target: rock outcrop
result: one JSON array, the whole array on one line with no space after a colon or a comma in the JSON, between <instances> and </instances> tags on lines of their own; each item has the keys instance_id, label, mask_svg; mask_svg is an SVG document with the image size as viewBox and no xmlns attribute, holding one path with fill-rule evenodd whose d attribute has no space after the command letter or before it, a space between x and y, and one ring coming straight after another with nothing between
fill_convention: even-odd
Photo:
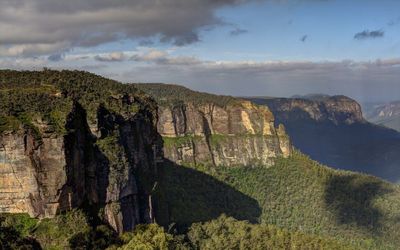
<instances>
[{"instance_id":1,"label":"rock outcrop","mask_svg":"<svg viewBox=\"0 0 400 250\"><path fill-rule=\"evenodd\" d=\"M349 124L366 122L363 117L361 106L354 100L345 96L322 96L320 97L314 96L311 98L275 98L271 99L253 98L251 100L256 103L263 104L267 104L273 111L275 116L280 116L280 119L289 119L288 115L290 111L290 119L301 119L310 118L318 122L331 122L336 125L341 124Z\"/></svg>"},{"instance_id":2,"label":"rock outcrop","mask_svg":"<svg viewBox=\"0 0 400 250\"><path fill-rule=\"evenodd\" d=\"M179 86L162 84L158 85L139 84L135 85L154 97L160 105L158 114L159 118L157 127L164 140L164 156L175 163L186 165L212 165L217 166L254 165L263 165L268 166L272 165L276 157L286 157L290 154L291 146L283 125L274 126L274 117L268 108L256 105L248 101L192 91ZM218 100L227 98L226 103L221 104Z\"/></svg>"},{"instance_id":3,"label":"rock outcrop","mask_svg":"<svg viewBox=\"0 0 400 250\"><path fill-rule=\"evenodd\" d=\"M156 106L152 100L140 97L132 86L126 86L88 73L63 71L59 72L48 71L40 72L7 72L0 72L1 82L7 82L7 90L3 91L0 124L1 131L0 138L0 212L15 213L26 213L39 218L52 217L61 212L76 208L82 208L108 223L119 232L133 229L136 224L154 222L152 194L157 178L157 159L162 158L162 141L156 129ZM33 85L27 90L19 91L18 81L25 76ZM62 131L56 131L54 119L50 119L55 112L62 123ZM43 83L54 84L51 88L43 87ZM55 85L50 79L61 79ZM77 93L77 87L82 88L83 93ZM39 95L38 103L31 103ZM75 79L84 79L85 83ZM13 103L6 98L13 98ZM102 83L110 85L102 87Z\"/></svg>"},{"instance_id":4,"label":"rock outcrop","mask_svg":"<svg viewBox=\"0 0 400 250\"><path fill-rule=\"evenodd\" d=\"M395 182L400 181L400 169L398 165L400 158L398 153L400 149L400 133L390 129L367 122L363 117L360 105L356 101L344 96L313 96L304 98L250 98L253 102L268 106L276 117L276 123L284 124L294 146L317 161L332 167L371 174Z\"/></svg>"}]
</instances>

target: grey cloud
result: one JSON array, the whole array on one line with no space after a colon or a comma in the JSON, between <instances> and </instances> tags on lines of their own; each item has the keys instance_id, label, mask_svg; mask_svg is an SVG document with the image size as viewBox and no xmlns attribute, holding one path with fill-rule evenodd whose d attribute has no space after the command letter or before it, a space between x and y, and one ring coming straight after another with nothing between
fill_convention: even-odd
<instances>
[{"instance_id":1,"label":"grey cloud","mask_svg":"<svg viewBox=\"0 0 400 250\"><path fill-rule=\"evenodd\" d=\"M193 31L191 31L185 34L175 36L163 35L160 39L161 42L171 42L175 45L178 46L182 46L200 41L200 39L197 33Z\"/></svg>"},{"instance_id":2,"label":"grey cloud","mask_svg":"<svg viewBox=\"0 0 400 250\"><path fill-rule=\"evenodd\" d=\"M56 53L58 54L53 54L49 56L48 55L48 60L50 61L57 62L63 60L65 55L62 53Z\"/></svg>"},{"instance_id":3,"label":"grey cloud","mask_svg":"<svg viewBox=\"0 0 400 250\"><path fill-rule=\"evenodd\" d=\"M258 0L151 0L120 1L110 0L27 0L1 0L0 5L0 56L11 56L20 55L29 56L35 54L51 54L77 47L88 47L123 39L145 39L159 37L162 42L170 42L179 46L199 41L198 31L203 28L222 23L215 14L216 9L226 6L232 6Z\"/></svg>"},{"instance_id":4,"label":"grey cloud","mask_svg":"<svg viewBox=\"0 0 400 250\"><path fill-rule=\"evenodd\" d=\"M165 51L155 49L151 49L143 52L135 52L135 54L129 57L121 52L101 55L105 58L113 58L115 57L138 62L146 62L150 67L161 66L159 67L171 66L175 66L179 69L186 70L191 70L209 72L231 73L235 72L244 73L270 73L279 72L300 71L331 70L333 71L337 69L350 70L358 70L384 68L400 67L400 58L384 59L379 59L372 61L355 61L351 60L333 61L219 61L201 60L193 56L172 56ZM110 61L118 61L116 60L107 60Z\"/></svg>"},{"instance_id":5,"label":"grey cloud","mask_svg":"<svg viewBox=\"0 0 400 250\"><path fill-rule=\"evenodd\" d=\"M179 66L177 65L186 66L190 66L194 65L203 64L207 61L202 61L192 56L172 56L165 51L154 49L147 49L143 51L114 52L110 53L105 53L92 56L84 55L75 56L74 58L80 59L83 58L85 59L92 58L97 61L102 62L114 62L133 61L137 62L151 64L160 65Z\"/></svg>"},{"instance_id":6,"label":"grey cloud","mask_svg":"<svg viewBox=\"0 0 400 250\"><path fill-rule=\"evenodd\" d=\"M231 33L228 33L232 36L236 36L241 35L249 32L247 31L249 30L238 28L235 29L229 32Z\"/></svg>"},{"instance_id":7,"label":"grey cloud","mask_svg":"<svg viewBox=\"0 0 400 250\"><path fill-rule=\"evenodd\" d=\"M97 61L104 62L118 62L125 61L127 58L123 52L114 52L112 53L103 54L99 55L97 55L93 58Z\"/></svg>"},{"instance_id":8,"label":"grey cloud","mask_svg":"<svg viewBox=\"0 0 400 250\"><path fill-rule=\"evenodd\" d=\"M154 41L150 39L142 39L144 40L140 40L139 43L140 46L150 46L154 45Z\"/></svg>"},{"instance_id":9,"label":"grey cloud","mask_svg":"<svg viewBox=\"0 0 400 250\"><path fill-rule=\"evenodd\" d=\"M79 68L82 70L91 71L99 70L103 70L108 67L106 66L108 65L103 64L97 64L93 65L85 65Z\"/></svg>"},{"instance_id":10,"label":"grey cloud","mask_svg":"<svg viewBox=\"0 0 400 250\"><path fill-rule=\"evenodd\" d=\"M167 52L158 50L151 50L145 53L133 55L130 59L137 62L144 62L152 64L162 65L185 66L190 66L197 65L205 63L205 61L202 61L194 57L190 56L178 56L174 57L169 55Z\"/></svg>"},{"instance_id":11,"label":"grey cloud","mask_svg":"<svg viewBox=\"0 0 400 250\"><path fill-rule=\"evenodd\" d=\"M308 36L309 35L303 35L300 39L301 42L305 42L307 40Z\"/></svg>"},{"instance_id":12,"label":"grey cloud","mask_svg":"<svg viewBox=\"0 0 400 250\"><path fill-rule=\"evenodd\" d=\"M371 39L383 37L384 35L384 31L382 30L375 30L371 31L367 30L364 30L364 31L357 33L354 35L354 39L359 40Z\"/></svg>"}]
</instances>

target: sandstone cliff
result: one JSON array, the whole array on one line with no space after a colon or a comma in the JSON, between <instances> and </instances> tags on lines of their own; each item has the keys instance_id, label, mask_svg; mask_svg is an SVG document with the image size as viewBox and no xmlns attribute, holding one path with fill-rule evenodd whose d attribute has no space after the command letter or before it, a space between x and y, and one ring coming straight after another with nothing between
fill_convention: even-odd
<instances>
[{"instance_id":1,"label":"sandstone cliff","mask_svg":"<svg viewBox=\"0 0 400 250\"><path fill-rule=\"evenodd\" d=\"M0 212L14 213L27 212L34 217L52 217L57 213L75 208L83 208L107 222L117 231L129 230L139 223L148 223L154 220L153 215L151 194L157 178L155 161L162 156L161 147L162 141L156 130L156 107L154 102L138 95L136 89L88 73L64 71L25 72L1 71L0 76L0 193Z\"/></svg>"},{"instance_id":2,"label":"sandstone cliff","mask_svg":"<svg viewBox=\"0 0 400 250\"><path fill-rule=\"evenodd\" d=\"M334 124L351 124L359 122L361 123L365 121L362 114L361 106L354 100L345 96L310 96L307 98L275 98L271 99L253 98L250 100L260 104L267 104L273 111L275 115L283 119L289 118L287 113L291 112L290 119L300 119L309 118L319 122L331 122Z\"/></svg>"},{"instance_id":3,"label":"sandstone cliff","mask_svg":"<svg viewBox=\"0 0 400 250\"><path fill-rule=\"evenodd\" d=\"M159 118L157 127L164 140L164 154L166 158L183 165L206 165L223 166L246 165L272 165L275 158L280 156L287 157L290 153L291 147L283 126L274 127L274 117L268 108L256 105L251 102L224 96L219 96L192 91L180 86L159 84L139 84L135 86L154 97L160 105L158 114Z\"/></svg>"},{"instance_id":4,"label":"sandstone cliff","mask_svg":"<svg viewBox=\"0 0 400 250\"><path fill-rule=\"evenodd\" d=\"M395 182L400 181L400 169L398 165L400 158L398 153L400 149L400 133L390 129L369 123L363 117L360 105L356 101L344 96L314 96L302 98L250 98L254 102L268 106L274 114L277 122L284 124L294 146L314 159L329 166L343 169L371 174Z\"/></svg>"}]
</instances>

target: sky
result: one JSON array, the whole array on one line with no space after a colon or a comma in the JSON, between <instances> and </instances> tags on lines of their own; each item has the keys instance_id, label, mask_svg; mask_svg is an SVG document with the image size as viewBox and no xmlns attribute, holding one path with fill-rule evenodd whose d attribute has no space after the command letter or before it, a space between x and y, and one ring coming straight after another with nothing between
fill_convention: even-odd
<instances>
[{"instance_id":1,"label":"sky","mask_svg":"<svg viewBox=\"0 0 400 250\"><path fill-rule=\"evenodd\" d=\"M0 68L39 70L45 67L57 69L76 69L88 71L124 82L156 82L180 84L199 91L236 96L276 96L287 97L298 94L321 93L333 95L340 94L352 97L361 102L386 102L400 99L400 1L396 0L178 0L21 0L0 0Z\"/></svg>"}]
</instances>

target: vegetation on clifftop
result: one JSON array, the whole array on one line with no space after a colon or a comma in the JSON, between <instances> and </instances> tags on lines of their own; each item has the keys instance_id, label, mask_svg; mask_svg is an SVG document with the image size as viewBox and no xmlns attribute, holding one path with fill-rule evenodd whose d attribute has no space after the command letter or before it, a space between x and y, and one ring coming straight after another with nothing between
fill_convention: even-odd
<instances>
[{"instance_id":1,"label":"vegetation on clifftop","mask_svg":"<svg viewBox=\"0 0 400 250\"><path fill-rule=\"evenodd\" d=\"M237 102L236 98L230 96L216 95L202 92L194 91L185 87L177 85L169 84L160 84L155 83L151 84L134 84L135 87L151 96L156 100L159 105L172 105L172 106L183 103L194 103L195 105L204 104L214 104L223 107Z\"/></svg>"},{"instance_id":2,"label":"vegetation on clifftop","mask_svg":"<svg viewBox=\"0 0 400 250\"><path fill-rule=\"evenodd\" d=\"M147 108L151 110L156 110L155 103L149 98L142 94L132 85L124 84L86 72L80 71L69 71L65 70L61 71L48 70L38 71L22 71L0 70L0 132L8 130L16 130L22 126L25 126L27 121L32 124L37 124L43 121L51 127L49 129L61 133L66 132L64 127L67 114L71 111L73 102L76 101L80 103L87 112L89 122L94 124L96 117L98 108L101 103L109 110L125 116L132 116L142 108ZM19 118L23 116L31 118L28 120L23 120Z\"/></svg>"}]
</instances>

